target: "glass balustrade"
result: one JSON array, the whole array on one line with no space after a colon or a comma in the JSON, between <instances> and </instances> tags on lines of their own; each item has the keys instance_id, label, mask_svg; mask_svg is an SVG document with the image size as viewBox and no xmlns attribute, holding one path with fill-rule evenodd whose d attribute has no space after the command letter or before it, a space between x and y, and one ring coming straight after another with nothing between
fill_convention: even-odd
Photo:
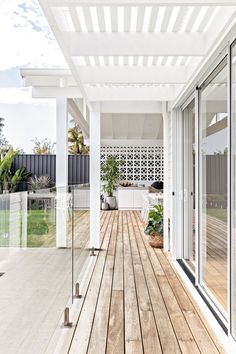
<instances>
[{"instance_id":1,"label":"glass balustrade","mask_svg":"<svg viewBox=\"0 0 236 354\"><path fill-rule=\"evenodd\" d=\"M0 194L0 280L1 284L0 299L0 310L2 318L0 340L0 348L8 348L9 352L20 352L24 353L45 352L51 341L56 335L60 336L63 322L65 307L70 308L75 299L76 293L75 289L76 283L82 282L88 260L89 250L89 188L81 186L71 186L24 192Z\"/></svg>"}]
</instances>

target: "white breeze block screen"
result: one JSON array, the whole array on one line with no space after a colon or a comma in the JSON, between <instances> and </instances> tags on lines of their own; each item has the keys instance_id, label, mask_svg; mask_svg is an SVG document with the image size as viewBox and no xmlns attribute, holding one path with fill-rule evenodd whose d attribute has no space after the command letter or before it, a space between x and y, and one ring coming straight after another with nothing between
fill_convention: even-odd
<instances>
[{"instance_id":1,"label":"white breeze block screen","mask_svg":"<svg viewBox=\"0 0 236 354\"><path fill-rule=\"evenodd\" d=\"M120 168L122 175L123 180L130 181L144 181L148 182L155 181L164 181L163 171L164 173L163 146L101 146L101 164L105 164L104 163L109 155L113 155L119 160L125 161Z\"/></svg>"}]
</instances>

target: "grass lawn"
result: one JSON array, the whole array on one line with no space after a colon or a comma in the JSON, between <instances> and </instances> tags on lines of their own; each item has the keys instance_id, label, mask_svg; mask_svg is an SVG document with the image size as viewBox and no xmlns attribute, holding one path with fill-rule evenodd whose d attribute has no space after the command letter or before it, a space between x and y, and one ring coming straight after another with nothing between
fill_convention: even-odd
<instances>
[{"instance_id":1,"label":"grass lawn","mask_svg":"<svg viewBox=\"0 0 236 354\"><path fill-rule=\"evenodd\" d=\"M31 210L27 217L27 247L55 247L56 243L56 226L54 221L55 217L53 214L55 210L46 210L48 211L40 210Z\"/></svg>"},{"instance_id":2,"label":"grass lawn","mask_svg":"<svg viewBox=\"0 0 236 354\"><path fill-rule=\"evenodd\" d=\"M43 210L32 210L29 212L27 212L27 247L55 247L55 243L56 226L54 220L54 210L47 210L46 212ZM12 218L11 222L13 223L11 229L13 236L9 239L10 226L9 215L9 210L5 211L0 211L0 246L3 247L13 246L14 247L21 247L21 232L20 230L22 226L21 223L21 218L19 213L12 214Z\"/></svg>"},{"instance_id":3,"label":"grass lawn","mask_svg":"<svg viewBox=\"0 0 236 354\"><path fill-rule=\"evenodd\" d=\"M227 209L219 208L208 208L207 210L207 214L220 220L224 222L227 222Z\"/></svg>"},{"instance_id":4,"label":"grass lawn","mask_svg":"<svg viewBox=\"0 0 236 354\"><path fill-rule=\"evenodd\" d=\"M47 248L56 246L56 232L55 215L56 211L53 209L49 209L46 211L38 209L34 209L27 212L27 247L32 248ZM4 211L0 209L0 247L22 247L21 232L23 215L18 212L12 213L11 218L11 222L9 217L9 210ZM78 218L86 212L79 210L74 211L76 218ZM71 232L71 220L69 220L68 223L69 232ZM12 227L10 229L10 222ZM11 234L9 238L9 233ZM78 219L75 221L78 222Z\"/></svg>"}]
</instances>

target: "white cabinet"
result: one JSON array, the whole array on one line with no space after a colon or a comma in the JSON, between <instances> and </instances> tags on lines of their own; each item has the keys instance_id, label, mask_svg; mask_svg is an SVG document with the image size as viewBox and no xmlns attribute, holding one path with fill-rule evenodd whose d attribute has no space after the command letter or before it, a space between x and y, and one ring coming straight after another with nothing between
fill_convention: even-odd
<instances>
[{"instance_id":1,"label":"white cabinet","mask_svg":"<svg viewBox=\"0 0 236 354\"><path fill-rule=\"evenodd\" d=\"M123 189L118 191L118 203L119 209L131 209L129 208L133 207L133 190L123 190Z\"/></svg>"},{"instance_id":2,"label":"white cabinet","mask_svg":"<svg viewBox=\"0 0 236 354\"><path fill-rule=\"evenodd\" d=\"M118 206L120 210L140 210L142 209L143 199L143 194L147 193L147 190L143 189L134 189L136 188L131 189L127 188L122 188L118 189Z\"/></svg>"},{"instance_id":3,"label":"white cabinet","mask_svg":"<svg viewBox=\"0 0 236 354\"><path fill-rule=\"evenodd\" d=\"M145 192L145 190L134 190L134 199L133 204L135 209L142 209L143 201L143 196Z\"/></svg>"}]
</instances>

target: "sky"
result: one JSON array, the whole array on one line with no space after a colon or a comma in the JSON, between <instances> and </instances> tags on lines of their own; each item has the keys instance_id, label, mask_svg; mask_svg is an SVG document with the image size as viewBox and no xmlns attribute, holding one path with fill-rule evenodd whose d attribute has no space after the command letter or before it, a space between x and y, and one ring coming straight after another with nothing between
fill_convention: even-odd
<instances>
[{"instance_id":1,"label":"sky","mask_svg":"<svg viewBox=\"0 0 236 354\"><path fill-rule=\"evenodd\" d=\"M24 83L21 78L19 68L66 68L67 65L38 3L38 1L34 0L23 1L17 0L0 0L0 117L5 117L5 126L3 132L8 141L15 147L23 148L24 152L28 153L32 153L33 141L34 138L42 139L46 137L55 142L55 100L37 99L32 99L30 87L24 87Z\"/></svg>"}]
</instances>

